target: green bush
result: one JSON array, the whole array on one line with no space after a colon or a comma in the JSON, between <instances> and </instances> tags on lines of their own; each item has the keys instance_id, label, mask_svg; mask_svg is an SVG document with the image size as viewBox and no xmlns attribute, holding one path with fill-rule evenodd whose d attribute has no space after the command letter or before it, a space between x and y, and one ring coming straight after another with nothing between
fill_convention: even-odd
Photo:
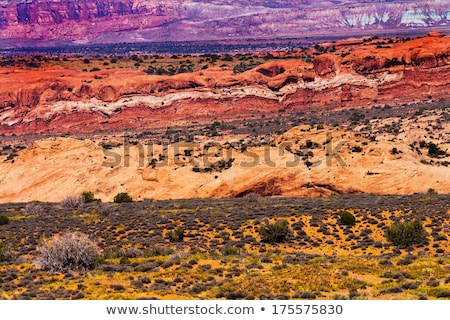
<instances>
[{"instance_id":1,"label":"green bush","mask_svg":"<svg viewBox=\"0 0 450 320\"><path fill-rule=\"evenodd\" d=\"M129 264L131 263L129 258L125 256L121 258L119 262L119 263L123 265L125 264Z\"/></svg>"},{"instance_id":2,"label":"green bush","mask_svg":"<svg viewBox=\"0 0 450 320\"><path fill-rule=\"evenodd\" d=\"M114 198L114 203L124 203L131 202L133 201L131 196L127 193L126 192L124 193L118 193Z\"/></svg>"},{"instance_id":3,"label":"green bush","mask_svg":"<svg viewBox=\"0 0 450 320\"><path fill-rule=\"evenodd\" d=\"M259 233L263 242L270 243L279 243L287 241L291 234L292 234L288 220L282 219L277 221L274 223L270 223L267 219L265 223L259 230Z\"/></svg>"},{"instance_id":4,"label":"green bush","mask_svg":"<svg viewBox=\"0 0 450 320\"><path fill-rule=\"evenodd\" d=\"M174 230L169 232L168 235L170 242L181 242L183 241L185 232L183 228L182 227L178 227Z\"/></svg>"},{"instance_id":5,"label":"green bush","mask_svg":"<svg viewBox=\"0 0 450 320\"><path fill-rule=\"evenodd\" d=\"M1 215L0 216L0 225L5 225L9 223L9 218L5 216Z\"/></svg>"},{"instance_id":6,"label":"green bush","mask_svg":"<svg viewBox=\"0 0 450 320\"><path fill-rule=\"evenodd\" d=\"M81 196L83 203L101 202L101 199L99 199L95 198L94 193L90 191L86 191L82 193Z\"/></svg>"},{"instance_id":7,"label":"green bush","mask_svg":"<svg viewBox=\"0 0 450 320\"><path fill-rule=\"evenodd\" d=\"M353 225L356 223L356 219L354 215L351 212L347 211L343 211L340 216L340 220L341 224L348 225Z\"/></svg>"},{"instance_id":8,"label":"green bush","mask_svg":"<svg viewBox=\"0 0 450 320\"><path fill-rule=\"evenodd\" d=\"M421 222L416 219L412 221L395 223L391 226L387 228L387 239L395 245L398 246L408 246L423 243L426 239L427 234Z\"/></svg>"}]
</instances>

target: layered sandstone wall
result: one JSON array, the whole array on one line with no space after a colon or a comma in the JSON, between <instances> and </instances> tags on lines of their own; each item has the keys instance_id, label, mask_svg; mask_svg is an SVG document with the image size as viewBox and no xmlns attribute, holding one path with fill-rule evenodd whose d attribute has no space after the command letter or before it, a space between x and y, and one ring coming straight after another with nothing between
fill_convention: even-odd
<instances>
[{"instance_id":1,"label":"layered sandstone wall","mask_svg":"<svg viewBox=\"0 0 450 320\"><path fill-rule=\"evenodd\" d=\"M276 112L281 109L296 110L307 108L354 108L388 104L393 106L411 102L443 99L450 99L450 38L441 34L434 35L382 48L363 45L352 47L346 56L339 52L318 55L311 64L299 59L278 60L261 65L243 73L235 74L231 71L213 67L196 72L169 76L151 76L137 70L115 69L88 73L56 67L43 70L19 70L7 68L0 69L0 132L7 135L46 132L94 131L99 130L151 127L155 123L164 126L175 120L202 119L258 112ZM337 47L346 45L335 43Z\"/></svg>"}]
</instances>

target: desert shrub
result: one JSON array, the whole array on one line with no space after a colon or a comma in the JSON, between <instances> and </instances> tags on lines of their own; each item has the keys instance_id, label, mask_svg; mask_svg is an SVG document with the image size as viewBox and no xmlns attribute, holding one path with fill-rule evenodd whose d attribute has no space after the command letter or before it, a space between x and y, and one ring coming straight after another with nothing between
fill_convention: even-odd
<instances>
[{"instance_id":1,"label":"desert shrub","mask_svg":"<svg viewBox=\"0 0 450 320\"><path fill-rule=\"evenodd\" d=\"M114 202L117 203L126 203L131 202L133 201L131 196L127 193L126 192L122 193L118 193L114 198Z\"/></svg>"},{"instance_id":2,"label":"desert shrub","mask_svg":"<svg viewBox=\"0 0 450 320\"><path fill-rule=\"evenodd\" d=\"M0 243L0 262L9 261L11 258L12 254L9 246L3 243Z\"/></svg>"},{"instance_id":3,"label":"desert shrub","mask_svg":"<svg viewBox=\"0 0 450 320\"><path fill-rule=\"evenodd\" d=\"M39 266L44 270L48 270L54 272L77 270L84 271L94 269L99 261L100 248L85 234L77 232L71 232L58 236L54 236L53 238L46 241L40 246L40 252L41 254L37 261Z\"/></svg>"},{"instance_id":4,"label":"desert shrub","mask_svg":"<svg viewBox=\"0 0 450 320\"><path fill-rule=\"evenodd\" d=\"M277 243L284 242L288 239L292 232L291 231L290 226L288 220L282 219L277 221L274 223L270 223L267 219L263 226L259 229L259 233L263 242L270 243Z\"/></svg>"},{"instance_id":5,"label":"desert shrub","mask_svg":"<svg viewBox=\"0 0 450 320\"><path fill-rule=\"evenodd\" d=\"M145 251L144 254L146 256L152 257L159 256L167 256L173 253L174 253L174 249L171 247L167 246L155 245L156 246L148 247L150 248L143 250Z\"/></svg>"},{"instance_id":6,"label":"desert shrub","mask_svg":"<svg viewBox=\"0 0 450 320\"><path fill-rule=\"evenodd\" d=\"M66 196L60 203L63 208L69 208L67 209L77 208L81 206L83 202L82 197L80 196L76 196L70 195L72 196Z\"/></svg>"},{"instance_id":7,"label":"desert shrub","mask_svg":"<svg viewBox=\"0 0 450 320\"><path fill-rule=\"evenodd\" d=\"M168 235L170 242L181 242L183 241L185 232L183 228L182 227L178 227L172 231L169 232Z\"/></svg>"},{"instance_id":8,"label":"desert shrub","mask_svg":"<svg viewBox=\"0 0 450 320\"><path fill-rule=\"evenodd\" d=\"M143 252L139 249L135 247L125 248L109 247L104 249L103 252L102 261L108 259L114 259L126 257L127 258L135 258L143 256Z\"/></svg>"},{"instance_id":9,"label":"desert shrub","mask_svg":"<svg viewBox=\"0 0 450 320\"><path fill-rule=\"evenodd\" d=\"M361 153L363 150L361 146L355 146L353 147L352 148L352 152L355 153Z\"/></svg>"},{"instance_id":10,"label":"desert shrub","mask_svg":"<svg viewBox=\"0 0 450 320\"><path fill-rule=\"evenodd\" d=\"M240 248L232 245L226 245L223 250L223 254L224 256L239 255L240 253Z\"/></svg>"},{"instance_id":11,"label":"desert shrub","mask_svg":"<svg viewBox=\"0 0 450 320\"><path fill-rule=\"evenodd\" d=\"M436 157L446 156L448 156L447 155L446 151L442 150L435 144L430 142L427 146L428 148L428 156L438 158Z\"/></svg>"},{"instance_id":12,"label":"desert shrub","mask_svg":"<svg viewBox=\"0 0 450 320\"><path fill-rule=\"evenodd\" d=\"M90 191L86 191L81 194L82 202L84 203L101 202L101 199L99 199L95 198L94 193Z\"/></svg>"},{"instance_id":13,"label":"desert shrub","mask_svg":"<svg viewBox=\"0 0 450 320\"><path fill-rule=\"evenodd\" d=\"M441 291L436 294L436 297L439 298L448 298L446 299L450 298L450 290L443 290L445 291Z\"/></svg>"},{"instance_id":14,"label":"desert shrub","mask_svg":"<svg viewBox=\"0 0 450 320\"><path fill-rule=\"evenodd\" d=\"M139 249L135 247L131 247L126 249L123 251L123 256L129 258L137 258L142 256L143 254L143 252Z\"/></svg>"},{"instance_id":15,"label":"desert shrub","mask_svg":"<svg viewBox=\"0 0 450 320\"><path fill-rule=\"evenodd\" d=\"M387 229L387 239L395 245L398 246L408 246L423 243L426 239L426 232L421 222L417 220L412 221L402 222L395 223Z\"/></svg>"},{"instance_id":16,"label":"desert shrub","mask_svg":"<svg viewBox=\"0 0 450 320\"><path fill-rule=\"evenodd\" d=\"M9 218L5 216L1 215L0 216L0 225L5 225L9 223Z\"/></svg>"},{"instance_id":17,"label":"desert shrub","mask_svg":"<svg viewBox=\"0 0 450 320\"><path fill-rule=\"evenodd\" d=\"M113 216L118 214L118 209L115 205L107 204L102 204L99 208L99 214L102 216L108 217L109 216Z\"/></svg>"},{"instance_id":18,"label":"desert shrub","mask_svg":"<svg viewBox=\"0 0 450 320\"><path fill-rule=\"evenodd\" d=\"M129 258L125 256L121 258L119 262L121 264L130 264L131 262Z\"/></svg>"},{"instance_id":19,"label":"desert shrub","mask_svg":"<svg viewBox=\"0 0 450 320\"><path fill-rule=\"evenodd\" d=\"M296 293L293 296L294 299L304 299L313 300L317 298L317 294L316 294L312 292L304 292L300 291Z\"/></svg>"},{"instance_id":20,"label":"desert shrub","mask_svg":"<svg viewBox=\"0 0 450 320\"><path fill-rule=\"evenodd\" d=\"M353 225L356 223L356 219L354 215L351 212L347 211L343 211L340 215L340 220L341 224L348 225Z\"/></svg>"},{"instance_id":21,"label":"desert shrub","mask_svg":"<svg viewBox=\"0 0 450 320\"><path fill-rule=\"evenodd\" d=\"M43 213L43 209L42 206L37 203L33 202L26 204L24 211L24 215L39 215Z\"/></svg>"}]
</instances>

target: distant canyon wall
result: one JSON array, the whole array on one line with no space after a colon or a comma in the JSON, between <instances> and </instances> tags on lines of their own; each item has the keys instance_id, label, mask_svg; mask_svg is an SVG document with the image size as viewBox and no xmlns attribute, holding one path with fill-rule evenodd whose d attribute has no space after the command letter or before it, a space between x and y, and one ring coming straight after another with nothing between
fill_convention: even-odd
<instances>
[{"instance_id":1,"label":"distant canyon wall","mask_svg":"<svg viewBox=\"0 0 450 320\"><path fill-rule=\"evenodd\" d=\"M449 27L450 3L446 1L322 1L307 1L299 0L289 1L273 0L247 1L243 0L233 1L203 1L181 0L158 1L134 0L83 0L79 1L67 0L51 1L29 0L18 0L14 1L0 1L0 40L65 41L79 43L104 42L117 42L224 39L250 37L302 36L306 34L331 34L350 32L356 30L387 30L434 27Z\"/></svg>"}]
</instances>

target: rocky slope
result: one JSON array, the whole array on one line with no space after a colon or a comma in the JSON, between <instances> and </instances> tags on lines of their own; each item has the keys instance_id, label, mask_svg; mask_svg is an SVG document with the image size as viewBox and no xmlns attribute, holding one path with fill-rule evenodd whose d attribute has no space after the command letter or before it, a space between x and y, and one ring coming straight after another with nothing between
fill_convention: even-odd
<instances>
[{"instance_id":1,"label":"rocky slope","mask_svg":"<svg viewBox=\"0 0 450 320\"><path fill-rule=\"evenodd\" d=\"M361 39L323 44L320 50L328 52L321 54L315 51L313 61L298 58L294 59L276 59L242 73L235 73L231 70L218 67L210 67L205 70L171 76L148 75L141 71L129 69L111 69L87 73L57 66L45 69L19 69L12 67L0 68L0 133L8 135L46 132L61 133L160 127L179 121L204 121L254 113L268 113L289 110L369 107L375 105L400 105L408 102L450 99L450 37L435 31L430 36L405 42L393 43L383 40L368 41Z\"/></svg>"},{"instance_id":2,"label":"rocky slope","mask_svg":"<svg viewBox=\"0 0 450 320\"><path fill-rule=\"evenodd\" d=\"M45 201L60 201L68 195L74 195L89 190L105 201L111 201L118 192L128 192L137 200L146 198L157 199L211 197L274 196L314 196L336 194L367 193L380 194L410 194L416 192L427 192L430 188L440 193L448 193L450 189L450 172L445 164L450 158L448 153L437 158L430 158L425 149L415 149L410 146L419 137L429 139L426 134L431 123L435 123L435 116L423 114L423 118L388 119L371 122L381 127L399 121L401 129L397 135L377 133L375 140L369 139L354 129L303 126L297 127L274 139L268 144L243 150L234 149L217 141L215 147L206 147L206 142L179 143L166 146L157 145L141 146L117 147L105 150L91 140L77 140L70 138L55 138L39 141L19 153L13 161L0 161L0 202ZM442 138L436 145L442 150L449 150L450 127L447 123L433 134Z\"/></svg>"},{"instance_id":3,"label":"rocky slope","mask_svg":"<svg viewBox=\"0 0 450 320\"><path fill-rule=\"evenodd\" d=\"M424 3L416 1L307 1L303 0L287 1L247 1L243 0L235 1L220 0L214 1L175 0L167 1L131 0L85 0L81 1L63 0L52 1L38 0L15 0L13 1L0 1L0 40L15 40L7 43L14 46L19 44L18 40L27 40L26 45L38 44L43 45L57 42L76 43L187 40L224 39L254 37L302 36L308 31L308 36L346 34L370 30L386 31L448 26L450 9L449 1L435 0Z\"/></svg>"}]
</instances>

